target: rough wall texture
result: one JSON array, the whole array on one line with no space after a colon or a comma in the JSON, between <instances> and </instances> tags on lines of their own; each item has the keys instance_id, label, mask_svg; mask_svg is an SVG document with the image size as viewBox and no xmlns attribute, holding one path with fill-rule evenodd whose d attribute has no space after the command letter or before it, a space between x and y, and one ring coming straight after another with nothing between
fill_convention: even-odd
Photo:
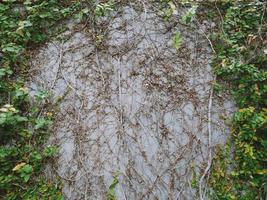
<instances>
[{"instance_id":1,"label":"rough wall texture","mask_svg":"<svg viewBox=\"0 0 267 200\"><path fill-rule=\"evenodd\" d=\"M106 198L108 187L112 182L114 174L118 173L119 183L116 187L116 196L120 199L128 199L132 200L141 199L196 199L196 191L191 184L194 171L200 176L204 173L209 157L209 149L220 143L224 143L229 132L221 116L229 116L233 108L233 104L228 96L213 98L211 110L209 107L211 86L213 78L210 65L212 53L209 43L204 34L210 31L213 23L201 22L193 24L189 27L164 21L158 14L158 10L153 6L136 6L130 4L113 12L110 17L101 19L98 29L94 33L99 33L97 38L89 28L77 29L74 22L69 22L69 30L62 35L62 41L52 41L42 48L32 60L32 71L34 75L30 81L30 86L33 92L40 88L52 91L55 99L62 98L54 127L54 135L50 140L59 145L60 149L60 155L57 161L58 172L64 184L64 194L67 199L92 199L101 200ZM176 31L180 31L183 43L178 50L173 47L173 37ZM211 135L208 130L208 117L209 109L211 112ZM182 13L184 9L180 9L177 16Z\"/></svg>"}]
</instances>

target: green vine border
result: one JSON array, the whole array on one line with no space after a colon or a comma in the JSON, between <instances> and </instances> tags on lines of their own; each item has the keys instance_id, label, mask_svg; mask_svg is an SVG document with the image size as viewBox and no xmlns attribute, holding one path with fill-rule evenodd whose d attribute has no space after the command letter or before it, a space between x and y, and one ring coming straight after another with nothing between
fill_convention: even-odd
<instances>
[{"instance_id":1,"label":"green vine border","mask_svg":"<svg viewBox=\"0 0 267 200\"><path fill-rule=\"evenodd\" d=\"M226 147L218 148L216 156L212 167L211 176L209 182L211 188L210 199L231 200L235 199L242 200L267 199L267 137L266 133L267 117L267 87L266 83L267 75L267 50L266 46L267 42L267 23L266 2L262 1L221 1L217 3L217 15L221 15L222 21L219 33L213 35L212 37L216 52L213 63L214 70L221 82L227 82L231 84L231 91L236 102L237 110L234 114L232 121L232 134ZM224 88L217 84L217 89Z\"/></svg>"}]
</instances>

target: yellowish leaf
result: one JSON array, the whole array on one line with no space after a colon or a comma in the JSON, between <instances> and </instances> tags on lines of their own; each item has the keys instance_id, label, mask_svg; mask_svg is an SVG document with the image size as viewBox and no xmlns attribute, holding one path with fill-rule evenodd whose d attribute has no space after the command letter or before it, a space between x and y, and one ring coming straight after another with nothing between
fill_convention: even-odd
<instances>
[{"instance_id":1,"label":"yellowish leaf","mask_svg":"<svg viewBox=\"0 0 267 200\"><path fill-rule=\"evenodd\" d=\"M23 162L23 163L18 164L11 170L13 171L17 171L21 169L21 168L25 165L27 164Z\"/></svg>"},{"instance_id":2,"label":"yellowish leaf","mask_svg":"<svg viewBox=\"0 0 267 200\"><path fill-rule=\"evenodd\" d=\"M256 173L260 175L267 174L267 169L263 169L261 170L257 170Z\"/></svg>"}]
</instances>

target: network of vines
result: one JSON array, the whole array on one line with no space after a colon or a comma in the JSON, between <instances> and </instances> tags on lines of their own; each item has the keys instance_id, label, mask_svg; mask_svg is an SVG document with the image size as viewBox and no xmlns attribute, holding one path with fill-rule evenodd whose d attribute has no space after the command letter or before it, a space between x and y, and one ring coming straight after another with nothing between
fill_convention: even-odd
<instances>
[{"instance_id":1,"label":"network of vines","mask_svg":"<svg viewBox=\"0 0 267 200\"><path fill-rule=\"evenodd\" d=\"M29 50L37 47L58 33L64 30L64 26L58 26L60 21L74 15L81 19L90 12L100 16L104 14L109 8L104 6L91 9L88 2L74 1L40 0L30 1L2 0L0 6L0 132L0 199L63 199L60 182L48 182L42 175L43 167L57 151L56 147L43 145L48 137L49 127L52 122L53 112L47 112L44 108L50 106L46 98L47 94L41 91L37 94L35 102L30 105L27 90L24 83L24 78L27 74ZM213 163L210 180L211 194L211 199L266 199L267 188L266 163L267 152L266 129L267 112L266 107L266 95L267 91L266 80L267 51L266 46L267 42L266 35L267 30L266 19L266 3L262 1L212 1L207 4L218 8L213 12L219 14L221 22L220 33L212 38L215 51L214 68L219 80L226 81L231 83L233 93L239 109L235 114L232 123L232 135L226 150L222 148L218 151L217 156ZM180 36L176 35L174 39L176 47L180 48ZM215 83L215 89L220 91L222 87ZM113 185L111 196L115 199ZM88 6L81 10L83 2ZM169 4L171 9L173 4Z\"/></svg>"}]
</instances>

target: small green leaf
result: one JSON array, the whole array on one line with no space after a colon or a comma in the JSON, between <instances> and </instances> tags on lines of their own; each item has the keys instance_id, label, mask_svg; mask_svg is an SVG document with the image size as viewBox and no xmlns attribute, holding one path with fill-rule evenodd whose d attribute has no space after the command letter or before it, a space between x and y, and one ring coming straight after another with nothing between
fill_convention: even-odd
<instances>
[{"instance_id":1,"label":"small green leaf","mask_svg":"<svg viewBox=\"0 0 267 200\"><path fill-rule=\"evenodd\" d=\"M28 173L26 174L32 173L33 169L31 165L27 164L23 166L20 171L24 173Z\"/></svg>"},{"instance_id":2,"label":"small green leaf","mask_svg":"<svg viewBox=\"0 0 267 200\"><path fill-rule=\"evenodd\" d=\"M195 17L196 13L197 7L196 5L193 5L182 18L182 22L185 22L183 23L188 24L192 22Z\"/></svg>"},{"instance_id":3,"label":"small green leaf","mask_svg":"<svg viewBox=\"0 0 267 200\"><path fill-rule=\"evenodd\" d=\"M19 122L27 122L28 120L28 118L26 117L19 116L15 116L16 121Z\"/></svg>"},{"instance_id":4,"label":"small green leaf","mask_svg":"<svg viewBox=\"0 0 267 200\"><path fill-rule=\"evenodd\" d=\"M32 153L31 158L33 161L40 161L42 158L41 154L36 151Z\"/></svg>"},{"instance_id":5,"label":"small green leaf","mask_svg":"<svg viewBox=\"0 0 267 200\"><path fill-rule=\"evenodd\" d=\"M47 157L49 157L53 156L57 154L59 150L58 149L56 146L52 146L50 145L46 147L44 151L44 155Z\"/></svg>"},{"instance_id":6,"label":"small green leaf","mask_svg":"<svg viewBox=\"0 0 267 200\"><path fill-rule=\"evenodd\" d=\"M2 50L4 52L6 52L18 54L22 48L20 46L12 45L14 44L9 44L5 46L4 46Z\"/></svg>"},{"instance_id":7,"label":"small green leaf","mask_svg":"<svg viewBox=\"0 0 267 200\"><path fill-rule=\"evenodd\" d=\"M179 49L182 43L182 40L180 32L176 32L176 33L173 38L173 42L174 46L177 50Z\"/></svg>"},{"instance_id":8,"label":"small green leaf","mask_svg":"<svg viewBox=\"0 0 267 200\"><path fill-rule=\"evenodd\" d=\"M47 91L40 89L36 92L35 97L40 100L45 98L49 96L49 93Z\"/></svg>"},{"instance_id":9,"label":"small green leaf","mask_svg":"<svg viewBox=\"0 0 267 200\"><path fill-rule=\"evenodd\" d=\"M118 199L116 197L115 191L115 188L119 182L118 178L119 174L117 172L114 177L113 181L109 187L108 193L107 195L107 199L110 200L114 200Z\"/></svg>"},{"instance_id":10,"label":"small green leaf","mask_svg":"<svg viewBox=\"0 0 267 200\"><path fill-rule=\"evenodd\" d=\"M26 174L24 175L23 176L24 182L28 182L29 178L30 180L30 175Z\"/></svg>"},{"instance_id":11,"label":"small green leaf","mask_svg":"<svg viewBox=\"0 0 267 200\"><path fill-rule=\"evenodd\" d=\"M26 138L30 138L33 134L31 131L27 130L21 130L23 131L19 132L19 135Z\"/></svg>"},{"instance_id":12,"label":"small green leaf","mask_svg":"<svg viewBox=\"0 0 267 200\"><path fill-rule=\"evenodd\" d=\"M44 118L39 118L41 119L38 119L35 121L36 123L35 127L34 127L36 130L44 128L52 124L52 121Z\"/></svg>"}]
</instances>

